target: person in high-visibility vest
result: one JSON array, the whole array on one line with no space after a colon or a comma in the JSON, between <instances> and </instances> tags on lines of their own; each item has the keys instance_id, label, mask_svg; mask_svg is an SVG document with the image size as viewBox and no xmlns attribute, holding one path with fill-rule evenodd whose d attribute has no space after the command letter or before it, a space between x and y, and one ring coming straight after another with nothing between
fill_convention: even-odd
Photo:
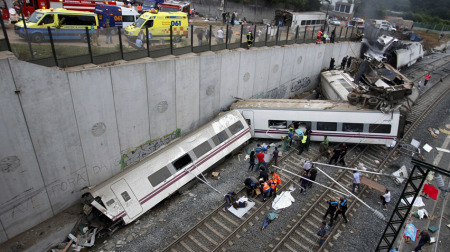
<instances>
[{"instance_id":1,"label":"person in high-visibility vest","mask_svg":"<svg viewBox=\"0 0 450 252\"><path fill-rule=\"evenodd\" d=\"M266 201L268 196L271 191L271 189L269 185L261 178L259 181L260 181L260 186L263 196L263 202L265 202Z\"/></svg>"},{"instance_id":2,"label":"person in high-visibility vest","mask_svg":"<svg viewBox=\"0 0 450 252\"><path fill-rule=\"evenodd\" d=\"M252 46L253 40L253 36L252 29L250 29L248 30L247 39L248 46L247 50L248 49Z\"/></svg>"},{"instance_id":3,"label":"person in high-visibility vest","mask_svg":"<svg viewBox=\"0 0 450 252\"><path fill-rule=\"evenodd\" d=\"M275 198L276 194L277 188L277 182L276 178L271 177L273 178L269 179L269 183L271 191L270 192L269 197L272 197L272 193L273 194Z\"/></svg>"},{"instance_id":4,"label":"person in high-visibility vest","mask_svg":"<svg viewBox=\"0 0 450 252\"><path fill-rule=\"evenodd\" d=\"M322 30L319 30L317 34L316 44L320 44L321 43L321 39L323 38L321 38L323 33Z\"/></svg>"},{"instance_id":5,"label":"person in high-visibility vest","mask_svg":"<svg viewBox=\"0 0 450 252\"><path fill-rule=\"evenodd\" d=\"M302 139L301 142L298 153L298 155L302 154L303 151L305 147L307 140L308 136L305 134Z\"/></svg>"},{"instance_id":6,"label":"person in high-visibility vest","mask_svg":"<svg viewBox=\"0 0 450 252\"><path fill-rule=\"evenodd\" d=\"M141 14L142 14L142 5L139 5L137 8L138 13Z\"/></svg>"}]
</instances>

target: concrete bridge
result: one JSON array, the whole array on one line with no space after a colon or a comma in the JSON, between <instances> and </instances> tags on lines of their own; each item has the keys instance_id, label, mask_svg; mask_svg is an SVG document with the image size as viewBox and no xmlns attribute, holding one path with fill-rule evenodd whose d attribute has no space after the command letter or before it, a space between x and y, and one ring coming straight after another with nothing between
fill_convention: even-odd
<instances>
[{"instance_id":1,"label":"concrete bridge","mask_svg":"<svg viewBox=\"0 0 450 252\"><path fill-rule=\"evenodd\" d=\"M7 240L55 215L80 200L80 196L91 186L101 182L120 172L132 163L137 162L173 139L198 127L229 107L236 97L247 98L287 98L315 88L318 84L320 71L328 67L331 57L335 57L337 65L345 55L359 57L360 42L342 42L333 44L307 44L254 48L250 50L241 49L166 57L155 59L146 58L104 67L90 65L78 67L64 71L19 61L9 52L0 52L0 188L2 192L0 199L0 243Z\"/></svg>"}]
</instances>

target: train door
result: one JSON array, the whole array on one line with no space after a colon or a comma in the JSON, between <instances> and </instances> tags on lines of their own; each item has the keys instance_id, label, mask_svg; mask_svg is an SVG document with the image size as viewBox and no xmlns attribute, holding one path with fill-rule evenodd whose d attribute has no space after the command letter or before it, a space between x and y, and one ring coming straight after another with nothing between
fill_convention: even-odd
<instances>
[{"instance_id":1,"label":"train door","mask_svg":"<svg viewBox=\"0 0 450 252\"><path fill-rule=\"evenodd\" d=\"M111 185L111 190L112 190L122 206L125 210L129 218L132 219L142 212L142 207L139 202L133 191L132 191L127 182L123 179L122 179L117 182Z\"/></svg>"},{"instance_id":2,"label":"train door","mask_svg":"<svg viewBox=\"0 0 450 252\"><path fill-rule=\"evenodd\" d=\"M244 110L242 113L242 114L246 121L249 126L251 135L254 136L254 115L253 111L248 110Z\"/></svg>"}]
</instances>

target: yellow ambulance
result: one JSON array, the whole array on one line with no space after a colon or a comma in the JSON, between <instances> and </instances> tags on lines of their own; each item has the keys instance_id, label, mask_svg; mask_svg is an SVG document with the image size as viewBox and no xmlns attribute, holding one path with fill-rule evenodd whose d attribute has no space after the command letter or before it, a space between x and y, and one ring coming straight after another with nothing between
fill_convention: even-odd
<instances>
[{"instance_id":1,"label":"yellow ambulance","mask_svg":"<svg viewBox=\"0 0 450 252\"><path fill-rule=\"evenodd\" d=\"M98 22L97 14L91 12L66 10L62 8L58 8L56 9L39 9L34 12L26 22L28 34L33 42L40 43L49 39L48 28L46 27L50 27L52 34L53 40L69 40L80 39L84 42L87 41L85 28L96 30L97 32ZM15 33L24 39L26 36L23 20L15 24Z\"/></svg>"},{"instance_id":2,"label":"yellow ambulance","mask_svg":"<svg viewBox=\"0 0 450 252\"><path fill-rule=\"evenodd\" d=\"M177 42L181 41L182 37L188 37L188 21L187 14L183 12L159 12L155 10L152 10L141 15L139 19L133 24L126 27L124 32L127 37L134 41L139 34L146 34L146 28L147 26L150 34L151 32L150 39L157 40L161 39L168 40L170 39L170 26L172 26L173 41Z\"/></svg>"}]
</instances>

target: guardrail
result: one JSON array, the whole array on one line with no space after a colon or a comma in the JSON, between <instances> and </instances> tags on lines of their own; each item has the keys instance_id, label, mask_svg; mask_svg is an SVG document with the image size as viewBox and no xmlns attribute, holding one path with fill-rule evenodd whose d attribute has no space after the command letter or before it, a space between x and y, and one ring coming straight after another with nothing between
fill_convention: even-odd
<instances>
[{"instance_id":1,"label":"guardrail","mask_svg":"<svg viewBox=\"0 0 450 252\"><path fill-rule=\"evenodd\" d=\"M198 53L206 51L215 51L227 49L248 48L247 35L252 28L253 39L252 47L277 46L293 44L314 43L319 29L314 27L299 28L293 29L289 27L272 27L265 25L246 24L242 25L217 25L193 24L188 27L188 32L177 26L170 26L165 35L146 35L151 33L148 28L137 37L130 37L120 27L78 30L78 32L71 33L68 40L67 30L51 28L43 29L27 29L27 32L15 30L13 26L7 27L1 22L3 32L0 36L0 51L7 50L13 52L18 59L49 67L55 66L63 68L86 64L100 64L120 60L130 60L148 57L155 58L170 55L180 55L188 53ZM364 30L353 27L335 26L327 26L327 34L330 39L333 29L335 33L334 42L354 40L358 40L358 34Z\"/></svg>"}]
</instances>

